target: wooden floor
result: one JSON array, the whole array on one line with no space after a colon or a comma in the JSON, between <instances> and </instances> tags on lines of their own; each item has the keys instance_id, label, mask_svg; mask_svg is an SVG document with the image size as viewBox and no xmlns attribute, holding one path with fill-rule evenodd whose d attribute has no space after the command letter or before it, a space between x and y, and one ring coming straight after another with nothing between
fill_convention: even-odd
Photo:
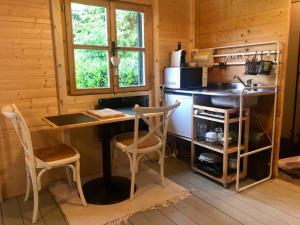
<instances>
[{"instance_id":1,"label":"wooden floor","mask_svg":"<svg viewBox=\"0 0 300 225\"><path fill-rule=\"evenodd\" d=\"M192 172L189 168L188 164L177 159L166 159L166 174L170 179L192 191L192 196L188 199L182 201L170 207L151 210L137 214L131 217L127 224L138 225L194 225L198 224L203 225L214 225L219 224L224 225L247 224L251 225L262 224L269 224L273 225L282 224L300 224L300 187L286 182L279 179L271 180L240 194L235 193L233 186L228 189L224 189L223 187ZM0 225L21 225L31 224L32 208L32 202L24 203L22 195L21 197L9 199L2 203L1 208L1 216ZM40 216L37 225L64 225L68 224L59 208L50 194L46 189L40 193ZM156 169L157 163L148 163L148 165Z\"/></svg>"}]
</instances>

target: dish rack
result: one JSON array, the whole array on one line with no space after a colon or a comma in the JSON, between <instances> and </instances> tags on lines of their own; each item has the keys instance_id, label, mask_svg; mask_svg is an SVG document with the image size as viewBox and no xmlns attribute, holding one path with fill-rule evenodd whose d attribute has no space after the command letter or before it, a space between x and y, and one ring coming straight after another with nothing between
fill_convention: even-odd
<instances>
[{"instance_id":1,"label":"dish rack","mask_svg":"<svg viewBox=\"0 0 300 225\"><path fill-rule=\"evenodd\" d=\"M238 144L232 140L229 134L229 125L236 123L238 126L239 120L239 109L230 109L218 108L207 106L197 105L193 105L193 119L191 159L191 163L192 169L204 175L221 183L227 188L228 184L236 180L236 171L229 169L229 157L231 160L233 155L237 153L238 149ZM207 122L211 124L216 123L217 126L223 126L223 141L222 143L212 140L208 140L204 137L199 139L196 134L197 134L197 123L203 123ZM220 177L208 170L203 166L199 163L198 157L200 156L200 152L212 153L214 152L222 159L221 172ZM244 153L248 151L249 122L250 108L244 108L243 113L242 119L244 124L243 139L241 149ZM243 166L240 173L240 178L246 177L247 173L247 161L246 157L243 161Z\"/></svg>"}]
</instances>

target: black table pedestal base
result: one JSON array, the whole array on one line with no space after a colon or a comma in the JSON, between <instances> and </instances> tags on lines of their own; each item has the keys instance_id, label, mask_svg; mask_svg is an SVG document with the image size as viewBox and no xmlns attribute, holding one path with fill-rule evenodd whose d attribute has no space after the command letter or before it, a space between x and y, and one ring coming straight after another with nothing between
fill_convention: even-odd
<instances>
[{"instance_id":1,"label":"black table pedestal base","mask_svg":"<svg viewBox=\"0 0 300 225\"><path fill-rule=\"evenodd\" d=\"M91 204L102 205L106 205L118 203L128 199L130 196L130 186L131 182L129 179L122 177L113 176L110 183L105 183L103 178L101 178L95 179L83 185L83 190L86 201Z\"/></svg>"}]
</instances>

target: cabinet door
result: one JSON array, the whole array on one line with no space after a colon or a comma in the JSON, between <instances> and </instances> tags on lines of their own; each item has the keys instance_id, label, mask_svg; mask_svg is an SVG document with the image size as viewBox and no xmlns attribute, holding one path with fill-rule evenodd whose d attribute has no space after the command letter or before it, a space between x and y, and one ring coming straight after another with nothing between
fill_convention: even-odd
<instances>
[{"instance_id":1,"label":"cabinet door","mask_svg":"<svg viewBox=\"0 0 300 225\"><path fill-rule=\"evenodd\" d=\"M177 100L181 102L181 103L180 107L174 112L170 119L168 128L168 132L177 135L187 138L191 138L192 116L192 96L171 94L165 94L165 104L168 105L175 104L173 103Z\"/></svg>"}]
</instances>

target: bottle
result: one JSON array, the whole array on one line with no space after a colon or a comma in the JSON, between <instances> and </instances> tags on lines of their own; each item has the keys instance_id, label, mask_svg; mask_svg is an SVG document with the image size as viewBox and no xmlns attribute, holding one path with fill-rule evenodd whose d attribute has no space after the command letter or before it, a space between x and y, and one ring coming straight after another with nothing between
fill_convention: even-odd
<instances>
[{"instance_id":1,"label":"bottle","mask_svg":"<svg viewBox=\"0 0 300 225\"><path fill-rule=\"evenodd\" d=\"M177 51L181 50L181 43L180 40L177 44Z\"/></svg>"},{"instance_id":2,"label":"bottle","mask_svg":"<svg viewBox=\"0 0 300 225\"><path fill-rule=\"evenodd\" d=\"M181 67L185 67L187 66L186 59L185 60L186 56L186 51L181 49L182 47L182 46L181 42L178 42L177 45L177 50L175 51L179 51L181 52L180 65Z\"/></svg>"}]
</instances>

